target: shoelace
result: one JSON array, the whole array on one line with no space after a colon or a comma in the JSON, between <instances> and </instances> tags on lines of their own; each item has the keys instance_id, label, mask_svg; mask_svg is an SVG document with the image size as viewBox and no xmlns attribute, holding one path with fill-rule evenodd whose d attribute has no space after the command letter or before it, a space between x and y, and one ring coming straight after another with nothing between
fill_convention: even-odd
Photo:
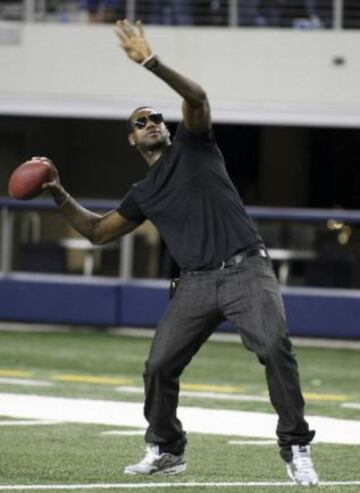
<instances>
[{"instance_id":1,"label":"shoelace","mask_svg":"<svg viewBox=\"0 0 360 493\"><path fill-rule=\"evenodd\" d=\"M294 459L294 462L297 469L307 473L308 472L312 472L313 466L310 457L304 456L299 456Z\"/></svg>"},{"instance_id":2,"label":"shoelace","mask_svg":"<svg viewBox=\"0 0 360 493\"><path fill-rule=\"evenodd\" d=\"M146 464L150 464L155 461L154 460L158 458L158 454L154 451L152 447L148 446L150 447L147 447L145 456L141 463Z\"/></svg>"}]
</instances>

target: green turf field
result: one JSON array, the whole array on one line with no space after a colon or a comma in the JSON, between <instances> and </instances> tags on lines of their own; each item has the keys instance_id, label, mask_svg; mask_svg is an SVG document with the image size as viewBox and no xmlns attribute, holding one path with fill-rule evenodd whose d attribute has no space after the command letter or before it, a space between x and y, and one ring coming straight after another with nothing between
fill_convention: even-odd
<instances>
[{"instance_id":1,"label":"green turf field","mask_svg":"<svg viewBox=\"0 0 360 493\"><path fill-rule=\"evenodd\" d=\"M178 476L143 478L125 476L122 472L124 466L141 458L143 451L143 438L139 435L106 435L108 431L131 431L135 428L93 423L73 422L41 423L29 419L28 424L22 424L26 419L3 414L1 404L8 394L66 397L71 403L75 399L90 399L111 401L142 402L141 373L151 339L74 331L69 333L0 332L0 414L1 432L0 491L17 485L91 485L91 489L79 486L75 491L185 491L189 492L210 491L233 492L298 491L298 487L282 484L288 482L283 463L278 456L276 444L260 445L229 444L229 441L239 441L246 438L202 433L189 433L187 473ZM181 406L223 410L252 411L271 413L273 409L266 400L267 394L263 370L252 353L245 351L241 344L210 342L203 347L183 376L182 389L191 393L181 398ZM360 409L343 407L344 403L360 403L359 371L360 367L360 352L352 350L304 348L296 347L304 392L307 398L307 414L360 421ZM320 443L313 447L313 457L322 482L360 481L360 445L348 445ZM323 484L319 488L334 492L360 493L360 482L356 484L335 485ZM251 486L250 482L281 483L277 485ZM232 396L248 396L248 400L231 400ZM210 395L226 395L220 400ZM182 486L183 483L195 483L195 486ZM36 486L30 491L44 491ZM170 483L165 489L159 484ZM59 486L55 491L65 491ZM218 483L230 483L224 487Z\"/></svg>"}]
</instances>

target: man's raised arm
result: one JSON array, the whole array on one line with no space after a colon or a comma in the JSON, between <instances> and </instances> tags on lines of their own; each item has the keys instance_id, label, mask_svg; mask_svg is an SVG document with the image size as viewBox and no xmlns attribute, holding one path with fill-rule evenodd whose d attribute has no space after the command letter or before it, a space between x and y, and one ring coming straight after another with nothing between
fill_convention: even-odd
<instances>
[{"instance_id":1,"label":"man's raised arm","mask_svg":"<svg viewBox=\"0 0 360 493\"><path fill-rule=\"evenodd\" d=\"M210 129L211 124L210 109L207 95L201 86L173 70L167 66L153 53L151 48L144 36L143 26L139 20L135 25L130 24L127 20L121 20L116 23L116 33L120 39L122 48L132 60L148 69L165 82L183 98L183 103L182 108L184 121L186 128L197 134L203 133Z\"/></svg>"}]
</instances>

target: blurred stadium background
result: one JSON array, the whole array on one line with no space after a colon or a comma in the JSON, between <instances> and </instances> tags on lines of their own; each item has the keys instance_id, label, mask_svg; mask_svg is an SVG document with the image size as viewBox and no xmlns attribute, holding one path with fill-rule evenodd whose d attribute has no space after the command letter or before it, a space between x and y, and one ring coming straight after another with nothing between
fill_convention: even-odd
<instances>
[{"instance_id":1,"label":"blurred stadium background","mask_svg":"<svg viewBox=\"0 0 360 493\"><path fill-rule=\"evenodd\" d=\"M47 197L20 203L7 197L7 180L14 167L34 155L46 155L54 161L69 192L92 210L105 211L115 208L130 184L147 172L144 163L127 145L126 118L135 107L147 103L161 110L173 132L180 117L180 99L154 77L128 61L118 47L111 23L118 17L143 20L153 49L168 63L201 83L210 97L216 137L227 162L229 172L267 244L283 290L291 336L295 336L307 392L321 397L310 402L310 412L359 421L360 398L355 377L360 368L358 355L360 307L360 99L359 86L360 6L356 0L189 0L64 1L26 0L0 2L0 315L2 358L0 368L0 414L10 421L16 416L1 411L1 396L8 392L111 399L141 400L132 390L118 394L91 387L90 378L128 378L137 384L148 345L147 339L132 339L126 332L114 339L108 328L130 327L130 335L145 327L150 335L167 303L168 279L179 271L153 226L148 223L118 242L97 248L78 236L65 222ZM14 483L104 481L104 469L92 458L95 474L78 474L75 455L68 477L63 459L54 453L53 459L61 464L59 473L48 477L39 465L43 458L21 448L21 437L7 429L6 471L1 481L4 485ZM220 394L230 384L241 394L226 372L214 367L206 375L197 369L213 360L228 362L230 348L212 342L187 378L204 393L207 385ZM331 445L324 445L322 469L328 479L358 480L359 453L341 446L334 461ZM55 370L83 375L75 387L31 387L30 381L51 381ZM238 385L261 397L267 391L254 381L263 376L246 367ZM217 401L203 396L184 397L185 404L218 407ZM225 323L217 331L230 341L234 329ZM339 349L300 348L310 337L312 346L338 345ZM341 457L348 457L347 466L337 476L334 470ZM244 403L224 403L224 409L244 409ZM49 454L54 437L49 431L44 453ZM251 410L272 412L263 404L251 404ZM257 471L244 479L261 480L263 471ZM42 441L30 426L28 440ZM116 357L112 352L112 344L123 346ZM216 469L212 478L231 477ZM340 407L339 401L356 404L351 408ZM137 453L129 437L125 447ZM202 474L207 462L196 464ZM83 335L83 329L102 333ZM29 454L36 474L30 473ZM101 359L96 349L105 345ZM65 327L71 335L58 335ZM14 463L18 475L9 473ZM21 459L14 457L13 443ZM262 461L270 461L257 449ZM84 363L88 355L93 366ZM127 360L132 353L134 366Z\"/></svg>"}]
</instances>

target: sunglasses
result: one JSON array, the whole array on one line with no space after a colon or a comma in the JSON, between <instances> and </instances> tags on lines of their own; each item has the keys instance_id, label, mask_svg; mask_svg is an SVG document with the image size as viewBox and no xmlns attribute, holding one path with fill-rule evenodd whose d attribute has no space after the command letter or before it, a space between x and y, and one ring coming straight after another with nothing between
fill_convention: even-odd
<instances>
[{"instance_id":1,"label":"sunglasses","mask_svg":"<svg viewBox=\"0 0 360 493\"><path fill-rule=\"evenodd\" d=\"M164 121L163 119L163 115L160 113L152 113L146 116L140 117L132 121L132 124L133 128L142 129L146 127L148 121L150 121L158 125Z\"/></svg>"}]
</instances>

